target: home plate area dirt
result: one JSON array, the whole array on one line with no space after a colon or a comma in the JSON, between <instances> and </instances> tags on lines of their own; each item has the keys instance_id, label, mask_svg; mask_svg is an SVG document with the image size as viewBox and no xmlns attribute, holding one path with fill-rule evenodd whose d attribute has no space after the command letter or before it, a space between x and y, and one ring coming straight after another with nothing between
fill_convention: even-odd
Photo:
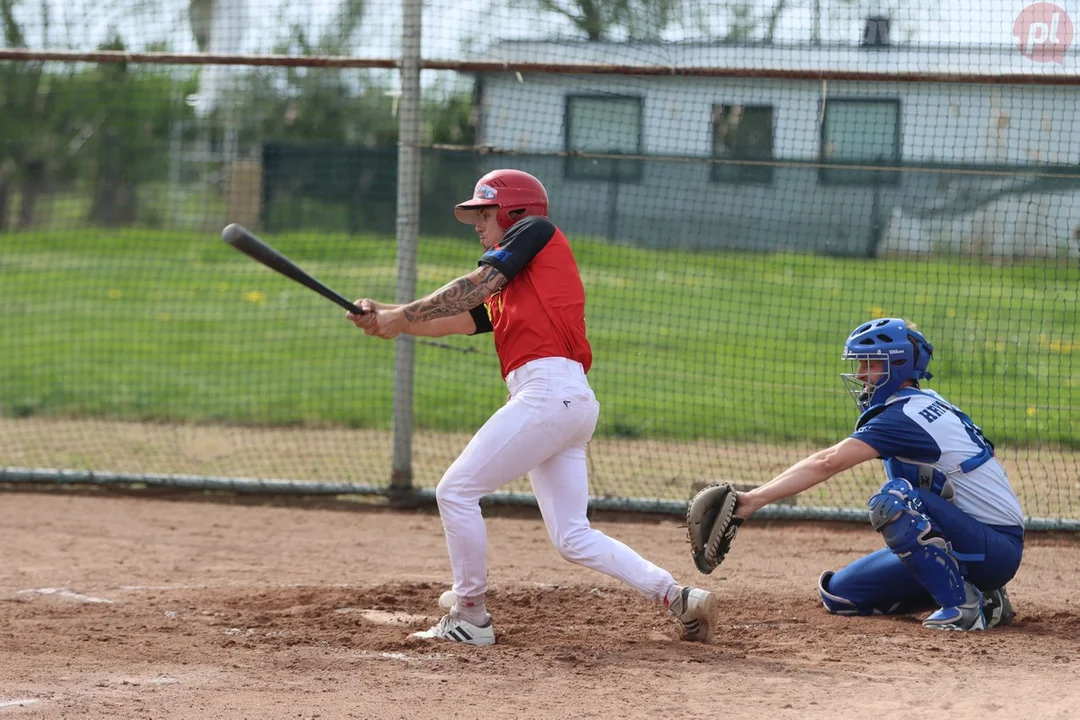
<instances>
[{"instance_id":1,"label":"home plate area dirt","mask_svg":"<svg viewBox=\"0 0 1080 720\"><path fill-rule=\"evenodd\" d=\"M942 633L923 630L918 617L843 618L826 615L816 597L816 576L879 547L869 526L815 523L748 523L725 564L711 577L694 571L678 519L598 516L593 526L629 544L682 580L716 591L722 602L717 638L709 645L682 643L667 612L606 576L566 563L550 546L541 519L531 511L489 513L490 603L499 643L480 648L407 638L438 620L438 597L450 580L441 524L432 510L340 509L72 494L9 492L0 495L0 718L19 718L770 718L1073 718L1080 715L1080 539L1069 535L1031 534L1021 572L1009 587L1018 615L1015 625L985 633Z\"/></svg>"}]
</instances>

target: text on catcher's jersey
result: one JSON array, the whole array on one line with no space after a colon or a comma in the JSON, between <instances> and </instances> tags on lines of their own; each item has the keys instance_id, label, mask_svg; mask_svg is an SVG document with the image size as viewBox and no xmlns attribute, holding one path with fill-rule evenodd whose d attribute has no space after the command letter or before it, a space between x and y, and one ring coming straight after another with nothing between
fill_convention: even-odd
<instances>
[{"instance_id":1,"label":"text on catcher's jersey","mask_svg":"<svg viewBox=\"0 0 1080 720\"><path fill-rule=\"evenodd\" d=\"M485 301L489 323L482 326L477 314L477 333L492 330L503 376L533 360L550 357L565 357L579 362L587 373L591 367L592 355L585 331L585 295L577 264L565 235L545 217L528 217L511 226L500 244L490 249L480 258L479 263L493 266L509 280L505 287Z\"/></svg>"},{"instance_id":2,"label":"text on catcher's jersey","mask_svg":"<svg viewBox=\"0 0 1080 720\"><path fill-rule=\"evenodd\" d=\"M887 400L885 409L857 429L851 436L872 446L882 458L896 458L902 462L932 465L952 480L955 490L954 504L969 515L986 524L1000 526L1023 526L1023 516L1021 508L1003 467L993 455L993 445L984 438L981 431L965 414L934 391L906 387Z\"/></svg>"}]
</instances>

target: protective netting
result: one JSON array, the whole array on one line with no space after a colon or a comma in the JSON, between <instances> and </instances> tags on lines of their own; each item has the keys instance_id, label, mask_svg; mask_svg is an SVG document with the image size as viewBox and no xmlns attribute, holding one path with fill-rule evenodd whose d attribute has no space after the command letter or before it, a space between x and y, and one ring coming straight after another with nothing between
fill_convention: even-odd
<instances>
[{"instance_id":1,"label":"protective netting","mask_svg":"<svg viewBox=\"0 0 1080 720\"><path fill-rule=\"evenodd\" d=\"M857 412L838 377L842 342L853 327L871 317L903 317L916 322L935 347L933 388L965 409L995 442L1029 516L1080 520L1080 124L1080 77L1067 8L1013 3L720 2L513 0L466 6L439 0L423 7L423 56L430 66L467 69L423 71L421 208L417 289L425 293L474 268L482 248L450 210L490 168L517 167L537 175L550 191L553 220L568 234L582 270L601 419L590 453L592 490L598 497L685 500L697 483L719 479L756 484L851 431ZM386 485L390 476L395 345L362 336L336 307L226 247L218 238L224 224L240 221L344 296L395 299L399 83L391 61L401 52L402 10L396 3L211 0L79 2L0 0L4 47L143 53L279 54L293 58L248 65L116 62L3 61L0 73L0 467ZM412 483L428 489L505 396L490 336L417 341ZM883 475L868 465L797 499L799 506L859 508ZM343 56L388 60L380 68L297 67Z\"/></svg>"}]
</instances>

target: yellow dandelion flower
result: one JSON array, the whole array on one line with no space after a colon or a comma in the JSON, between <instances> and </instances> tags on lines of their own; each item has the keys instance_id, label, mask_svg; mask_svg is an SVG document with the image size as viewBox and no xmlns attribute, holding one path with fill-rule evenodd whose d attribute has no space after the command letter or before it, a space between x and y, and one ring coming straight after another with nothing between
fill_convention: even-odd
<instances>
[{"instance_id":1,"label":"yellow dandelion flower","mask_svg":"<svg viewBox=\"0 0 1080 720\"><path fill-rule=\"evenodd\" d=\"M949 307L946 311L946 316L949 318L955 318L957 314L955 309Z\"/></svg>"},{"instance_id":2,"label":"yellow dandelion flower","mask_svg":"<svg viewBox=\"0 0 1080 720\"><path fill-rule=\"evenodd\" d=\"M243 297L245 302L256 304L266 304L266 297L261 291L247 291Z\"/></svg>"},{"instance_id":3,"label":"yellow dandelion flower","mask_svg":"<svg viewBox=\"0 0 1080 720\"><path fill-rule=\"evenodd\" d=\"M1037 414L1037 410L1035 407L1031 407L1029 406L1026 410L1026 415L1029 417L1033 417Z\"/></svg>"},{"instance_id":4,"label":"yellow dandelion flower","mask_svg":"<svg viewBox=\"0 0 1080 720\"><path fill-rule=\"evenodd\" d=\"M886 316L886 314L882 307L875 306L870 307L870 313L873 318L882 318Z\"/></svg>"}]
</instances>

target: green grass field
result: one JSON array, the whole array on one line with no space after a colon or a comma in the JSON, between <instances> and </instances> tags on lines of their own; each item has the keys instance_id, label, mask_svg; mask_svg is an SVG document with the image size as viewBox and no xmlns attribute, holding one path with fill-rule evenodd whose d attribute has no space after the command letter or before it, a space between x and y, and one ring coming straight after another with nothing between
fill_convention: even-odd
<instances>
[{"instance_id":1,"label":"green grass field","mask_svg":"<svg viewBox=\"0 0 1080 720\"><path fill-rule=\"evenodd\" d=\"M854 325L873 316L902 316L917 322L937 348L932 386L969 411L996 443L1080 445L1080 267L1049 259L994 267L967 258L862 260L800 255L658 251L574 240L588 295L588 329L596 359L590 377L602 404L600 433L628 437L747 439L761 442L832 441L849 431L857 413L839 378L841 344ZM5 416L87 416L139 420L386 428L390 426L394 344L363 336L335 306L229 249L214 235L143 230L82 231L0 234L0 412ZM422 428L472 431L505 397L490 336L451 338L417 346L416 421ZM393 238L293 234L266 237L305 268L347 296L393 300L396 250ZM474 267L480 246L473 240L426 238L421 243L418 289L428 292Z\"/></svg>"}]
</instances>

